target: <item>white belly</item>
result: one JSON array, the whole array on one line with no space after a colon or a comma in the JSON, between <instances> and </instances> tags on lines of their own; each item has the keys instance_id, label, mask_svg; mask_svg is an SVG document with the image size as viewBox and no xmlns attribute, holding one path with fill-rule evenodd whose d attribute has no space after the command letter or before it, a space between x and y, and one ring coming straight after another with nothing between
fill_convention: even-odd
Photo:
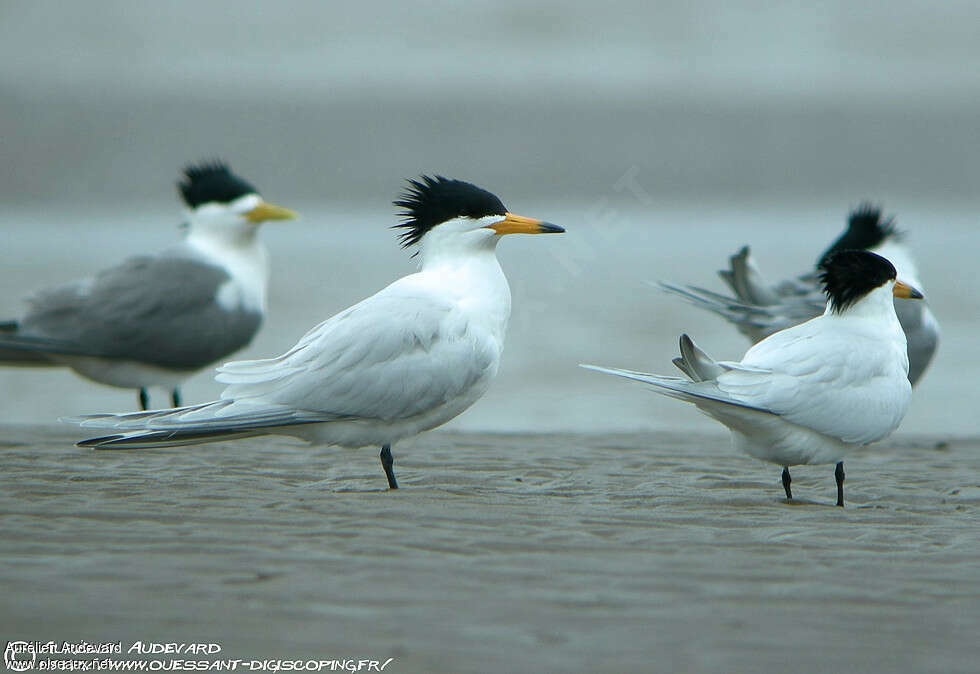
<instances>
[{"instance_id":1,"label":"white belly","mask_svg":"<svg viewBox=\"0 0 980 674\"><path fill-rule=\"evenodd\" d=\"M784 466L833 463L843 460L844 454L858 446L795 424L769 413L730 406L698 405L699 410L727 426L732 433L733 445L738 449L756 458Z\"/></svg>"},{"instance_id":2,"label":"white belly","mask_svg":"<svg viewBox=\"0 0 980 674\"><path fill-rule=\"evenodd\" d=\"M409 418L390 421L370 420L336 421L332 422L267 429L267 432L301 438L316 444L334 445L350 448L373 446L393 445L400 440L414 436L422 432L438 427L459 415L485 394L493 377L493 372L488 372L486 376L476 383L464 396L460 396L436 408Z\"/></svg>"}]
</instances>

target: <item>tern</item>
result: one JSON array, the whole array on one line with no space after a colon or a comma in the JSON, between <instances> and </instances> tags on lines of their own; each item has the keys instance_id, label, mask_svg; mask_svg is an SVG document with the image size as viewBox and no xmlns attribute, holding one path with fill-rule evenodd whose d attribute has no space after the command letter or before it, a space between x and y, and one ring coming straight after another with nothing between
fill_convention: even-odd
<instances>
[{"instance_id":1,"label":"tern","mask_svg":"<svg viewBox=\"0 0 980 674\"><path fill-rule=\"evenodd\" d=\"M563 233L560 226L510 213L496 195L467 182L438 176L409 180L406 192L393 204L403 209L400 240L404 248L416 246L421 270L397 280L370 297L337 314L310 330L293 348L276 358L228 363L218 368L217 380L228 385L217 402L171 410L125 414L95 415L72 419L87 428L111 429L114 433L81 442L78 446L104 448L181 445L263 434L291 435L316 443L346 447L381 446L380 460L390 489L397 489L390 445L445 423L467 409L486 392L498 369L511 307L510 289L496 256L496 245L505 234Z\"/></svg>"},{"instance_id":2,"label":"tern","mask_svg":"<svg viewBox=\"0 0 980 674\"><path fill-rule=\"evenodd\" d=\"M825 303L816 273L809 273L774 285L766 281L751 256L749 247L745 246L730 258L730 269L718 272L735 296L728 296L698 287L661 282L660 287L687 300L696 306L713 311L734 324L753 344L776 332L819 315L823 312ZM884 218L880 208L864 203L850 213L847 228L820 257L820 262L839 250L852 249L869 250L889 259L896 267L899 277L914 287L924 291L904 233L897 229L893 217ZM922 376L933 358L939 343L939 324L926 302L898 301L896 305L897 314L907 338L910 365L909 378L913 387Z\"/></svg>"},{"instance_id":3,"label":"tern","mask_svg":"<svg viewBox=\"0 0 980 674\"><path fill-rule=\"evenodd\" d=\"M256 235L260 222L296 218L293 211L265 202L256 189L221 162L209 162L186 168L178 188L187 209L186 233L182 241L156 255L133 257L90 278L44 290L29 300L29 311L19 320L0 323L0 365L29 366L67 366L88 379L115 387L138 389L141 409L149 408L148 387L161 386L171 390L174 408L180 405L179 383L199 370L221 360L249 344L259 328L266 309L268 254Z\"/></svg>"},{"instance_id":4,"label":"tern","mask_svg":"<svg viewBox=\"0 0 980 674\"><path fill-rule=\"evenodd\" d=\"M843 506L843 455L852 449L884 439L898 427L909 406L911 393L905 335L896 316L893 297L921 299L921 292L897 279L895 268L887 259L866 251L839 251L828 256L821 265L820 278L828 298L823 315L771 335L750 348L740 362L714 361L685 334L680 337L681 356L672 361L687 378L586 365L582 367L650 384L655 392L695 404L699 410L730 428L735 447L753 456L783 466L782 481L787 498L792 500L790 465L836 463L837 506Z\"/></svg>"}]
</instances>

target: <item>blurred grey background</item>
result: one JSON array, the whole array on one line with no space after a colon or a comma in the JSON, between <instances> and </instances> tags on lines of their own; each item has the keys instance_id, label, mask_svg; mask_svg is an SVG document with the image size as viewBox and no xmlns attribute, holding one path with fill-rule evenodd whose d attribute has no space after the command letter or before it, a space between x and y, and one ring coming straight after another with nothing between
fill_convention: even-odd
<instances>
[{"instance_id":1,"label":"blurred grey background","mask_svg":"<svg viewBox=\"0 0 980 674\"><path fill-rule=\"evenodd\" d=\"M469 175L514 198L592 199L621 176L625 165L642 162L651 193L694 200L750 196L852 201L856 196L970 198L980 177L977 113L980 102L980 9L975 2L786 3L670 2L487 2L339 3L280 1L132 3L100 0L83 3L35 2L0 4L3 161L0 188L4 201L161 199L177 165L208 152L227 156L264 185L276 179L297 198L378 202L387 199L400 178L428 169Z\"/></svg>"},{"instance_id":2,"label":"blurred grey background","mask_svg":"<svg viewBox=\"0 0 980 674\"><path fill-rule=\"evenodd\" d=\"M903 431L944 435L976 431L973 399L980 370L974 351L980 311L974 280L978 246L975 190L980 178L980 6L973 2L786 3L676 2L494 2L335 3L280 1L134 3L119 1L0 3L0 238L3 250L0 319L18 315L24 298L40 287L76 278L175 240L181 215L173 186L181 166L201 158L221 156L272 200L302 211L302 222L265 228L274 266L269 323L243 357L272 356L289 347L307 328L414 268L387 227L395 222L391 205L405 178L429 171L470 180L499 194L511 210L564 224L567 236L505 240L499 253L514 290L514 315L502 373L487 397L452 425L490 430L566 430L701 427L711 424L686 407L574 367L583 361L670 372L678 333L688 331L716 357L737 358L748 345L726 325L655 291L644 282L661 277L719 287L713 273L738 246L751 242L764 269L775 276L806 271L860 199L873 199L895 214L916 245L925 289L945 331L939 357L919 389ZM46 421L65 414L134 407L133 394L84 382L69 373L0 370L0 421ZM191 403L216 395L220 388L204 373L186 388Z\"/></svg>"}]
</instances>

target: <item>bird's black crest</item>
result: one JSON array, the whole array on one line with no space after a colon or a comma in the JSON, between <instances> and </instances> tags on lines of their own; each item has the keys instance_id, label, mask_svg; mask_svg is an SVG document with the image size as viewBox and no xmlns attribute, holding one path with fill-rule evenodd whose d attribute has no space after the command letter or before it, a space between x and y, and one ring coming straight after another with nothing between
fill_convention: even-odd
<instances>
[{"instance_id":1,"label":"bird's black crest","mask_svg":"<svg viewBox=\"0 0 980 674\"><path fill-rule=\"evenodd\" d=\"M231 172L227 165L222 162L216 160L189 166L184 169L184 178L177 184L183 198L188 207L193 209L203 204L213 202L228 203L248 194L258 193L255 187L240 177Z\"/></svg>"},{"instance_id":2,"label":"bird's black crest","mask_svg":"<svg viewBox=\"0 0 980 674\"><path fill-rule=\"evenodd\" d=\"M821 262L833 253L843 250L865 250L877 247L887 239L898 239L903 234L896 228L894 216L884 217L881 208L865 201L850 213L848 219L848 226L844 233L821 255Z\"/></svg>"},{"instance_id":3,"label":"bird's black crest","mask_svg":"<svg viewBox=\"0 0 980 674\"><path fill-rule=\"evenodd\" d=\"M394 227L406 230L399 234L399 240L404 248L419 242L426 232L439 224L461 216L476 219L491 215L504 215L507 210L497 196L470 183L436 175L435 177L421 176L419 180L409 179L407 190L392 204L405 210L398 214L405 220Z\"/></svg>"},{"instance_id":4,"label":"bird's black crest","mask_svg":"<svg viewBox=\"0 0 980 674\"><path fill-rule=\"evenodd\" d=\"M845 250L830 254L820 265L820 280L831 303L832 311L840 313L873 290L880 287L888 281L896 279L897 275L895 268L887 259L871 252L862 250Z\"/></svg>"}]
</instances>

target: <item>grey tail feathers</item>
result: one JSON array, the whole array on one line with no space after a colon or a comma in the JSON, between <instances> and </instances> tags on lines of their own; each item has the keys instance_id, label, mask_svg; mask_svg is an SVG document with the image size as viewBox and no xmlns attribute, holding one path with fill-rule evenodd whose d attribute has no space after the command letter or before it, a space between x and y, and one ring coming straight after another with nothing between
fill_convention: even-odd
<instances>
[{"instance_id":1,"label":"grey tail feathers","mask_svg":"<svg viewBox=\"0 0 980 674\"><path fill-rule=\"evenodd\" d=\"M229 413L227 409L241 402L228 399L178 408L121 414L96 414L65 418L61 421L78 424L85 428L99 428L104 434L78 443L82 447L114 448L156 447L203 443L270 433L277 428L334 421L342 417L325 413L317 413L271 404L242 405L237 413Z\"/></svg>"},{"instance_id":2,"label":"grey tail feathers","mask_svg":"<svg viewBox=\"0 0 980 674\"><path fill-rule=\"evenodd\" d=\"M55 366L60 364L53 361L48 355L42 352L24 350L13 348L7 348L0 344L0 365L5 366Z\"/></svg>"},{"instance_id":3,"label":"grey tail feathers","mask_svg":"<svg viewBox=\"0 0 980 674\"><path fill-rule=\"evenodd\" d=\"M8 366L35 366L56 365L47 354L28 348L20 348L16 341L19 323L13 320L0 321L0 364ZM3 343L5 337L10 339L8 344Z\"/></svg>"},{"instance_id":4,"label":"grey tail feathers","mask_svg":"<svg viewBox=\"0 0 980 674\"><path fill-rule=\"evenodd\" d=\"M753 315L764 315L768 313L764 308L757 307L737 299L696 286L683 286L660 280L657 285L666 292L677 295L697 307L709 310L735 323L746 320Z\"/></svg>"},{"instance_id":5,"label":"grey tail feathers","mask_svg":"<svg viewBox=\"0 0 980 674\"><path fill-rule=\"evenodd\" d=\"M579 367L617 376L651 385L654 391L666 396L697 404L703 409L703 405L741 408L767 414L774 414L770 410L746 404L719 390L715 377L730 369L730 364L718 363L697 347L687 335L682 335L680 341L682 355L673 361L689 378L653 374L635 371L584 364Z\"/></svg>"},{"instance_id":6,"label":"grey tail feathers","mask_svg":"<svg viewBox=\"0 0 980 674\"><path fill-rule=\"evenodd\" d=\"M141 431L118 433L89 439L78 442L76 446L81 447L112 450L177 446L213 442L259 435L262 432L230 432L225 430L205 431L196 430L192 431L171 430L173 431Z\"/></svg>"},{"instance_id":7,"label":"grey tail feathers","mask_svg":"<svg viewBox=\"0 0 980 674\"><path fill-rule=\"evenodd\" d=\"M688 376L693 382L710 381L715 379L724 372L724 368L697 346L687 334L681 334L679 341L681 356L673 359L672 363Z\"/></svg>"},{"instance_id":8,"label":"grey tail feathers","mask_svg":"<svg viewBox=\"0 0 980 674\"><path fill-rule=\"evenodd\" d=\"M731 289L740 302L751 305L766 305L777 304L780 298L766 281L752 259L749 246L743 246L740 250L729 258L730 268L726 270L721 270L717 273Z\"/></svg>"}]
</instances>

